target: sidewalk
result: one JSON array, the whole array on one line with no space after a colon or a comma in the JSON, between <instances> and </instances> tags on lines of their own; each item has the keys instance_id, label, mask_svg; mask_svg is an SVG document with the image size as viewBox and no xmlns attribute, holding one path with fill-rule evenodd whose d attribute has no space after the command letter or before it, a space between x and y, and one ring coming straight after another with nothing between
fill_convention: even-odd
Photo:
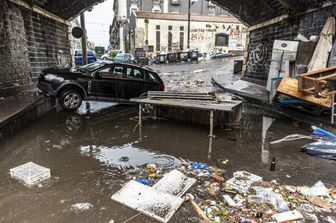
<instances>
[{"instance_id":1,"label":"sidewalk","mask_svg":"<svg viewBox=\"0 0 336 223\"><path fill-rule=\"evenodd\" d=\"M19 130L26 126L33 121L39 118L49 111L55 104L54 100L49 97L41 96L35 96L25 95L27 96L22 96L2 98L0 102L0 142L14 134Z\"/></svg>"},{"instance_id":2,"label":"sidewalk","mask_svg":"<svg viewBox=\"0 0 336 223\"><path fill-rule=\"evenodd\" d=\"M218 87L228 92L235 94L239 96L246 97L252 99L256 99L265 102L269 101L268 100L268 93L265 86L263 86L249 82L243 80L239 80L233 81L225 74L223 74L217 73L212 76L212 82Z\"/></svg>"}]
</instances>

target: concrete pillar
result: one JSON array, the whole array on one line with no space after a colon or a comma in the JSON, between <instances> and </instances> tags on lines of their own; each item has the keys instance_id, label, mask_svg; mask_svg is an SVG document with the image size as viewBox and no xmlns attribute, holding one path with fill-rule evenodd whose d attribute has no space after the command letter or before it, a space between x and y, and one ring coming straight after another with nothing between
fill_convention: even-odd
<instances>
[{"instance_id":1,"label":"concrete pillar","mask_svg":"<svg viewBox=\"0 0 336 223\"><path fill-rule=\"evenodd\" d=\"M9 1L0 1L0 68L0 97L4 97L18 94L27 90L34 86L32 79L31 67L30 64L28 50L28 45L25 28L25 18L22 12L18 6L8 2ZM30 18L26 18L27 22Z\"/></svg>"}]
</instances>

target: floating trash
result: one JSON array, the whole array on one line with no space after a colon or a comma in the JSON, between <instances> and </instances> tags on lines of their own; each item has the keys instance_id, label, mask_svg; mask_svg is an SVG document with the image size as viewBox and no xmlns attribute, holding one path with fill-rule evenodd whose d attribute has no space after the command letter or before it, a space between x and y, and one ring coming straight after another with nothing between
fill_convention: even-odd
<instances>
[{"instance_id":1,"label":"floating trash","mask_svg":"<svg viewBox=\"0 0 336 223\"><path fill-rule=\"evenodd\" d=\"M50 178L50 169L43 167L32 162L27 163L14 168L10 169L10 174L12 178L16 179L25 183L26 185L31 186L37 183Z\"/></svg>"}]
</instances>

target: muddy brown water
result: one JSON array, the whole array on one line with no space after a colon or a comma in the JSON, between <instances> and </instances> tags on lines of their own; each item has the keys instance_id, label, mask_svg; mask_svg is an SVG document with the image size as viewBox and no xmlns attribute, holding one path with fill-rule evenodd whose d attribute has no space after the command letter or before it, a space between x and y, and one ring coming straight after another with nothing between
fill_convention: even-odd
<instances>
[{"instance_id":1,"label":"muddy brown water","mask_svg":"<svg viewBox=\"0 0 336 223\"><path fill-rule=\"evenodd\" d=\"M126 170L149 163L153 163L168 168L173 168L183 163L192 162L213 163L228 159L230 163L221 166L226 170L226 176L230 177L234 171L245 170L259 175L266 179L294 185L313 185L316 181L321 180L328 185L335 185L336 181L335 172L336 162L307 155L298 148L308 142L303 140L272 145L268 143L293 133L310 134L310 127L287 119L273 119L257 114L244 114L241 129L215 129L216 138L212 144L212 150L209 154L208 127L194 125L168 120L153 121L145 120L140 141L135 118L137 114L135 107L114 106L103 111L89 115L82 115L53 111L47 114L44 118L25 129L8 141L0 144L0 222L58 223L63 222L79 223L90 222L108 223L112 219L116 222L122 222L137 213L110 200L112 194L121 188L122 184L133 178ZM51 169L52 178L39 186L29 188L10 178L9 169L30 161ZM196 214L189 204L183 204L170 222L197 222ZM71 205L88 201L94 206L91 210L76 214L70 210ZM132 222L155 222L144 216L140 216ZM270 173L269 169L272 158L276 158L276 171Z\"/></svg>"}]
</instances>

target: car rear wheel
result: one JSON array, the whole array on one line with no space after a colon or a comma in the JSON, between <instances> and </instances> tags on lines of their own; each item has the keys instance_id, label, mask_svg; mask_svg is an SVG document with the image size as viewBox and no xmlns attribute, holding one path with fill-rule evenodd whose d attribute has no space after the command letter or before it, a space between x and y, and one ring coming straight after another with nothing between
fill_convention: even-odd
<instances>
[{"instance_id":1,"label":"car rear wheel","mask_svg":"<svg viewBox=\"0 0 336 223\"><path fill-rule=\"evenodd\" d=\"M78 109L81 106L82 102L82 97L80 93L80 92L77 91L72 89L67 89L63 91L58 99L60 105L64 110L69 111L74 111Z\"/></svg>"}]
</instances>

